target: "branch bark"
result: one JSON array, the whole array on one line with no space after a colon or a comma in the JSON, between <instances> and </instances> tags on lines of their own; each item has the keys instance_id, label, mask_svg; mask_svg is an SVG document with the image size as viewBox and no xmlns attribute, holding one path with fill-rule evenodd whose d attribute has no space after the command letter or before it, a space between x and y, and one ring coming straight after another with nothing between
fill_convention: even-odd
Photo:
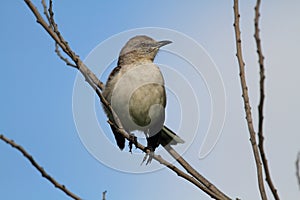
<instances>
[{"instance_id":1,"label":"branch bark","mask_svg":"<svg viewBox=\"0 0 300 200\"><path fill-rule=\"evenodd\" d=\"M275 199L278 200L280 199L274 184L273 183L270 172L269 168L266 154L264 148L263 123L264 117L263 112L264 108L265 90L265 74L264 57L262 52L262 48L260 36L259 22L260 14L260 10L261 0L257 0L255 8L255 19L254 17L255 32L254 36L256 43L257 48L258 60L260 72L260 99L258 107L258 144L260 155L262 161L266 179L266 181Z\"/></svg>"},{"instance_id":2,"label":"branch bark","mask_svg":"<svg viewBox=\"0 0 300 200\"><path fill-rule=\"evenodd\" d=\"M250 102L248 94L248 90L246 81L245 72L245 64L243 60L242 50L241 39L241 34L239 22L240 18L239 9L239 4L238 0L234 0L234 7L233 5L234 13L234 25L236 44L237 53L236 54L239 66L240 76L240 80L242 91L242 95L246 117L246 118L248 129L250 136L251 145L255 161L257 173L258 184L260 193L262 200L267 200L267 197L263 180L263 173L259 150L258 147L256 140L256 135L253 124L251 109Z\"/></svg>"},{"instance_id":3,"label":"branch bark","mask_svg":"<svg viewBox=\"0 0 300 200\"><path fill-rule=\"evenodd\" d=\"M176 159L177 162L190 174L207 188L219 197L221 199L227 200L231 199L227 196L211 183L203 176L198 172L182 157L169 145L164 146L164 147L171 156Z\"/></svg>"},{"instance_id":4,"label":"branch bark","mask_svg":"<svg viewBox=\"0 0 300 200\"><path fill-rule=\"evenodd\" d=\"M37 170L41 173L41 175L51 183L57 188L62 191L67 195L73 199L76 200L80 200L81 198L66 188L65 185L60 184L60 183L45 171L34 159L23 147L14 142L14 141L7 138L3 135L1 133L0 138L0 139L10 145L17 150L23 154L23 155L35 168Z\"/></svg>"}]
</instances>

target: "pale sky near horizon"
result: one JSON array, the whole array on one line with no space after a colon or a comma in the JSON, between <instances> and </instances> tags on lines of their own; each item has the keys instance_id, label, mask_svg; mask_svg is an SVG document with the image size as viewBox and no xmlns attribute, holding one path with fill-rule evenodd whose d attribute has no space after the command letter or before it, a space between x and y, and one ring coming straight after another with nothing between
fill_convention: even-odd
<instances>
[{"instance_id":1,"label":"pale sky near horizon","mask_svg":"<svg viewBox=\"0 0 300 200\"><path fill-rule=\"evenodd\" d=\"M111 167L95 158L85 146L76 123L74 111L74 97L77 78L81 78L75 69L68 67L55 55L53 41L36 21L33 15L23 1L5 1L0 8L1 30L0 34L2 66L0 77L0 132L24 147L53 177L84 199L101 199L103 191L108 190L106 200L127 199L210 199L206 194L165 168L157 170L157 162L147 166L139 166L140 157L138 149L131 156L127 151L119 152L112 139L112 151L118 152L118 158L112 158L119 167ZM173 3L173 1L130 2L120 1L101 3L97 1L76 2L54 1L55 18L63 35L74 51L84 60L102 42L116 35L139 27L141 35L145 27L155 27L177 31L188 36L201 45L216 67L224 84L226 100L219 103L226 106L225 121L219 140L207 157L199 160L199 150L209 126L210 117L221 113L211 113L208 89L211 83L204 77L196 84L191 76L182 74L182 80L187 81L199 97L199 130L194 138L179 132L180 136L189 140L183 155L196 169L230 197L244 199L259 199L255 167L244 115L235 49L233 23L233 1L197 1ZM299 199L300 193L295 174L295 162L297 153L300 149L300 135L298 129L300 107L299 80L300 24L300 2L295 0L284 1L263 1L261 9L261 36L266 68L265 145L273 180L282 199ZM55 188L37 172L21 154L4 143L0 141L0 199L70 199L64 194ZM246 66L247 78L255 126L257 126L258 82L258 67L254 39L254 26L253 22L255 1L242 1L240 5L243 50ZM182 114L182 110L175 106L182 103L176 97L181 95L168 92L167 125L173 129L178 129L182 119L174 117ZM171 66L180 71L180 66L185 66L185 62L173 59L166 49L173 50L171 45L158 54L156 61ZM133 173L117 168L124 166L123 159L146 173ZM106 50L107 55L117 58L119 51L119 44ZM97 117L101 119L103 115L101 105L93 104ZM108 151L102 141L94 140L96 147L104 152ZM107 137L111 134L105 123L101 123ZM160 33L144 31L154 37L161 37ZM108 72L105 68L101 77L104 82ZM41 11L40 1L33 1ZM196 110L193 103L187 109ZM190 122L196 117L186 117ZM168 73L168 68L163 68L164 73ZM172 46L176 48L176 40ZM86 117L87 122L92 118ZM167 82L170 88L172 83Z\"/></svg>"}]
</instances>

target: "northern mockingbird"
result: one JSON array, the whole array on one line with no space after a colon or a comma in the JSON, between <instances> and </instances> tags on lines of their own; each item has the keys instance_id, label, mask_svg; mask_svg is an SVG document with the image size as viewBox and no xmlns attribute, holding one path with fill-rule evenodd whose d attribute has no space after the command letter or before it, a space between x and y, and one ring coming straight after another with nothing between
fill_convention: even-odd
<instances>
[{"instance_id":1,"label":"northern mockingbird","mask_svg":"<svg viewBox=\"0 0 300 200\"><path fill-rule=\"evenodd\" d=\"M153 62L154 59L160 47L164 46L171 43L171 41L156 41L148 36L140 35L132 38L127 42L120 52L117 66L113 69L108 78L103 94L106 99L111 105L121 122L125 130L129 133L136 130L141 131L144 133L147 139L147 147L151 153L148 159L147 164L151 161L154 150L160 145L174 145L178 143L183 143L184 141L169 129L163 125L165 118L166 95L163 76L160 70ZM125 138L111 126L113 132L118 146L121 150L125 147ZM114 121L113 117L109 111L104 108L110 121Z\"/></svg>"}]
</instances>

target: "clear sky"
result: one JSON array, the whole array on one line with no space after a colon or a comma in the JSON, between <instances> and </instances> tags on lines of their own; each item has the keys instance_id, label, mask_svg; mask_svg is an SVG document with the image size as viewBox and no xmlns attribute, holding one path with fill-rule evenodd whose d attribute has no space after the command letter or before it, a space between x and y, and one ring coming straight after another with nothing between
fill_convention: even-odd
<instances>
[{"instance_id":1,"label":"clear sky","mask_svg":"<svg viewBox=\"0 0 300 200\"><path fill-rule=\"evenodd\" d=\"M105 81L108 72L113 66L120 50L127 38L139 34L146 34L158 39L173 39L173 43L159 53L156 62L173 67L180 76L177 80L180 86L186 81L195 94L197 102L186 106L178 94L172 90L175 75L169 77L173 68L161 66L165 74L168 93L167 123L170 128L178 131L185 120L191 121L195 120L199 128L195 135L190 135L185 131L177 132L188 143L178 148L192 165L224 192L232 198L257 199L259 194L256 182L256 172L244 115L235 51L232 1L222 1L212 0L183 2L165 1L109 1L101 3L97 1L68 2L64 1L54 1L55 17L62 34L77 54L95 69L101 80ZM6 1L1 3L0 14L1 29L0 36L1 63L0 84L0 132L20 144L56 179L84 199L101 199L102 191L107 190L107 200L126 199L209 199L207 195L176 175L172 171L162 168L154 162L147 166L139 166L142 156L137 149L131 156L127 151L121 152L115 146L113 139L109 148L105 147L103 140L94 140L95 151L84 143L82 133L78 128L78 115L76 119L76 95L77 81L81 79L76 70L66 66L55 54L53 41L36 22L34 17L23 1ZM272 176L282 199L299 199L300 194L295 175L295 162L297 153L300 149L300 137L298 125L300 109L299 80L300 24L300 1L293 0L283 1L262 2L261 17L261 33L266 69L265 144ZM1 199L69 199L66 195L55 188L39 174L21 154L0 141L0 187ZM175 31L191 38L201 46L202 50L186 50L187 54L199 55L201 62L209 58L214 65L211 71L218 69L225 90L226 100L215 98L214 94L223 94L224 90L210 91L213 83L200 65L201 74L198 83L187 69L179 66L188 66L187 62L170 55L179 43L175 36L163 31L152 31L144 27L157 27ZM253 36L254 32L253 18L255 1L242 1L240 6L243 47L247 71L247 78L255 124L257 126L258 82L258 71L257 58ZM226 109L226 116L219 140L207 157L199 159L200 148L214 116L221 116L225 114L212 109L224 105ZM102 108L94 97L90 105L79 104L82 110L92 106L107 138L111 139L110 132L104 120ZM103 50L103 42L119 33L113 46L106 47L101 55L97 54L97 49ZM107 59L112 65L97 68L97 64ZM82 122L88 124L94 116L86 116ZM191 114L193 110L199 112L199 122L194 119L198 117ZM99 59L94 64L91 56L95 56ZM40 1L34 2L41 11ZM99 151L108 157L100 157ZM104 159L113 160L113 165ZM136 32L131 29L142 28ZM163 148L157 150L163 154ZM192 110L187 115L185 110ZM206 56L200 57L204 51ZM134 174L133 169L139 172Z\"/></svg>"}]
</instances>

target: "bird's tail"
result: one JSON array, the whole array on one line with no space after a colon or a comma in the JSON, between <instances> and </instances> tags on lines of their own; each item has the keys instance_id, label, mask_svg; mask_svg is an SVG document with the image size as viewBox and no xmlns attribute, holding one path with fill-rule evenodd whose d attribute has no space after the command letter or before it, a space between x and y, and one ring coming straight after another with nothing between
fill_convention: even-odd
<instances>
[{"instance_id":1,"label":"bird's tail","mask_svg":"<svg viewBox=\"0 0 300 200\"><path fill-rule=\"evenodd\" d=\"M161 131L161 136L160 141L161 145L165 146L166 145L175 145L179 143L183 143L186 142L182 139L171 130L165 126L164 125Z\"/></svg>"}]
</instances>

